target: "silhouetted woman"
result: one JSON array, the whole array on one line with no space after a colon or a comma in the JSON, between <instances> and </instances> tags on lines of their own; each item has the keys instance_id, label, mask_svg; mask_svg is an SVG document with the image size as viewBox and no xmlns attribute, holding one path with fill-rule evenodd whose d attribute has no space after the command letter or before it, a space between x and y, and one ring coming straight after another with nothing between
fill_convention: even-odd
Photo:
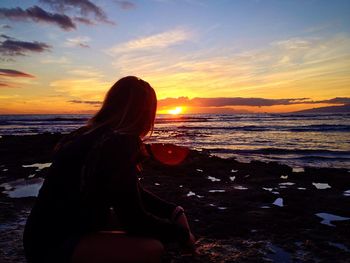
<instances>
[{"instance_id":1,"label":"silhouetted woman","mask_svg":"<svg viewBox=\"0 0 350 263\"><path fill-rule=\"evenodd\" d=\"M107 94L100 110L89 120L87 125L68 135L57 145L54 159L26 225L24 233L24 247L28 262L82 262L86 263L137 262L160 262L163 247L161 242L176 241L191 250L194 246L194 238L188 225L186 217L182 208L159 198L142 188L138 179L138 165L145 155L142 139L153 130L157 102L155 92L147 82L132 76L121 79L114 84Z\"/></svg>"}]
</instances>

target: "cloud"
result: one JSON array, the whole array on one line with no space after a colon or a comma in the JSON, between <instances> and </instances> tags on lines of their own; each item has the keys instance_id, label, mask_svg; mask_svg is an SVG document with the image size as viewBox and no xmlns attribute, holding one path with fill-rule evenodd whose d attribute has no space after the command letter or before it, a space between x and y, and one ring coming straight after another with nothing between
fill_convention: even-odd
<instances>
[{"instance_id":1,"label":"cloud","mask_svg":"<svg viewBox=\"0 0 350 263\"><path fill-rule=\"evenodd\" d=\"M0 76L9 77L19 77L34 78L34 76L30 74L15 70L9 69L0 69Z\"/></svg>"},{"instance_id":2,"label":"cloud","mask_svg":"<svg viewBox=\"0 0 350 263\"><path fill-rule=\"evenodd\" d=\"M19 7L13 8L0 8L0 18L6 18L10 20L17 21L24 21L31 20L35 22L40 22L57 25L64 30L68 31L76 28L76 26L70 17L64 14L52 13L46 11L37 6L33 6L26 9L25 10Z\"/></svg>"},{"instance_id":3,"label":"cloud","mask_svg":"<svg viewBox=\"0 0 350 263\"><path fill-rule=\"evenodd\" d=\"M88 0L40 0L40 2L49 5L52 9L57 11L60 12L65 12L78 9L78 13L83 17L90 15L90 14L93 15L96 20L100 22L103 22L111 24L115 24L115 23L109 20L106 15L102 8L98 6L92 2ZM79 21L82 22L82 20Z\"/></svg>"},{"instance_id":4,"label":"cloud","mask_svg":"<svg viewBox=\"0 0 350 263\"><path fill-rule=\"evenodd\" d=\"M0 54L4 55L5 56L21 56L25 55L30 52L39 53L47 51L51 48L51 46L45 43L41 42L34 41L34 42L23 41L17 40L13 38L6 35L0 35L0 39L1 38L5 39L5 41L0 41Z\"/></svg>"},{"instance_id":5,"label":"cloud","mask_svg":"<svg viewBox=\"0 0 350 263\"><path fill-rule=\"evenodd\" d=\"M0 88L15 88L22 87L27 84L31 83L35 76L32 75L27 73L16 70L10 69L0 69Z\"/></svg>"},{"instance_id":6,"label":"cloud","mask_svg":"<svg viewBox=\"0 0 350 263\"><path fill-rule=\"evenodd\" d=\"M276 99L256 98L243 98L239 97L227 98L221 97L215 98L196 98L180 97L178 98L167 98L158 100L158 108L161 109L165 107L185 106L196 107L208 107L217 108L239 106L261 107L265 107L281 105L311 104L350 104L350 98L345 97L343 98L335 98L326 100L314 101L309 98ZM70 100L71 103L85 104L98 105L102 104L102 101L96 100Z\"/></svg>"},{"instance_id":7,"label":"cloud","mask_svg":"<svg viewBox=\"0 0 350 263\"><path fill-rule=\"evenodd\" d=\"M9 84L0 82L0 88L4 88L11 87Z\"/></svg>"},{"instance_id":8,"label":"cloud","mask_svg":"<svg viewBox=\"0 0 350 263\"><path fill-rule=\"evenodd\" d=\"M41 63L48 64L59 64L64 65L71 64L71 61L68 57L64 56L58 57L48 56L40 60Z\"/></svg>"},{"instance_id":9,"label":"cloud","mask_svg":"<svg viewBox=\"0 0 350 263\"><path fill-rule=\"evenodd\" d=\"M107 82L100 76L82 76L78 74L76 77L67 78L63 79L59 79L51 82L49 85L54 88L56 92L64 94L66 96L70 96L75 99L76 98L84 98L84 100L99 100L104 97L106 92L111 85L111 83Z\"/></svg>"},{"instance_id":10,"label":"cloud","mask_svg":"<svg viewBox=\"0 0 350 263\"><path fill-rule=\"evenodd\" d=\"M125 43L119 44L113 47L108 50L110 54L115 55L120 53L136 51L145 50L150 50L156 48L164 48L181 43L185 42L185 41L189 40L192 34L188 31L183 29L176 29L164 32L129 41Z\"/></svg>"},{"instance_id":11,"label":"cloud","mask_svg":"<svg viewBox=\"0 0 350 263\"><path fill-rule=\"evenodd\" d=\"M335 95L342 96L347 96L350 83L350 36L346 34L336 34L322 38L297 38L278 40L257 49L237 50L232 43L232 48L226 43L224 47L216 45L211 48L202 48L194 42L194 50L190 51L178 49L156 49L138 50L120 53L114 58L113 65L121 75L137 75L152 84L156 89L159 98L184 96L195 97L201 97L203 93L208 97L215 97L219 94L224 97L263 97L270 93L275 97L285 98L296 97L314 97L316 93L319 98L329 98Z\"/></svg>"},{"instance_id":12,"label":"cloud","mask_svg":"<svg viewBox=\"0 0 350 263\"><path fill-rule=\"evenodd\" d=\"M98 105L102 104L102 102L100 101L93 101L77 100L69 100L71 101L67 101L71 103L82 104Z\"/></svg>"},{"instance_id":13,"label":"cloud","mask_svg":"<svg viewBox=\"0 0 350 263\"><path fill-rule=\"evenodd\" d=\"M194 107L218 107L241 106L247 106L260 107L264 106L285 105L300 104L304 103L310 99L306 98L281 99L252 98L234 97L230 98L226 97L210 98L194 98L190 99L187 97L181 97L177 98L169 98L158 100L159 107L170 106L177 106L182 105Z\"/></svg>"},{"instance_id":14,"label":"cloud","mask_svg":"<svg viewBox=\"0 0 350 263\"><path fill-rule=\"evenodd\" d=\"M336 98L325 100L320 100L311 102L314 103L319 103L336 104L342 104L347 105L345 104L350 104L350 98L348 97L336 97Z\"/></svg>"},{"instance_id":15,"label":"cloud","mask_svg":"<svg viewBox=\"0 0 350 263\"><path fill-rule=\"evenodd\" d=\"M126 10L135 9L136 7L137 6L133 3L129 1L117 0L114 1L119 5L119 7L122 9Z\"/></svg>"},{"instance_id":16,"label":"cloud","mask_svg":"<svg viewBox=\"0 0 350 263\"><path fill-rule=\"evenodd\" d=\"M102 99L105 95L106 91L111 87L111 83L107 81L104 73L95 68L88 66L81 66L78 68L74 67L66 68L66 71L69 75L65 78L57 79L51 82L50 82L49 86L54 88L55 91L65 96L69 96L68 99L75 100L98 101Z\"/></svg>"},{"instance_id":17,"label":"cloud","mask_svg":"<svg viewBox=\"0 0 350 263\"><path fill-rule=\"evenodd\" d=\"M101 72L91 67L86 67L82 68L69 70L68 74L80 77L91 78L104 78L104 74Z\"/></svg>"},{"instance_id":18,"label":"cloud","mask_svg":"<svg viewBox=\"0 0 350 263\"><path fill-rule=\"evenodd\" d=\"M89 47L88 43L90 40L90 38L86 36L78 36L74 38L68 38L64 44L65 46L70 47L75 47L90 48L90 45Z\"/></svg>"},{"instance_id":19,"label":"cloud","mask_svg":"<svg viewBox=\"0 0 350 263\"><path fill-rule=\"evenodd\" d=\"M11 26L7 24L2 24L4 25L0 25L0 28L5 29L12 29L12 27Z\"/></svg>"},{"instance_id":20,"label":"cloud","mask_svg":"<svg viewBox=\"0 0 350 263\"><path fill-rule=\"evenodd\" d=\"M312 42L308 40L301 38L290 38L292 39L283 40L271 43L274 45L284 49L289 50L305 49L310 48L312 44Z\"/></svg>"},{"instance_id":21,"label":"cloud","mask_svg":"<svg viewBox=\"0 0 350 263\"><path fill-rule=\"evenodd\" d=\"M92 20L82 17L74 17L74 19L73 17L74 21L87 25L95 25L95 24Z\"/></svg>"}]
</instances>

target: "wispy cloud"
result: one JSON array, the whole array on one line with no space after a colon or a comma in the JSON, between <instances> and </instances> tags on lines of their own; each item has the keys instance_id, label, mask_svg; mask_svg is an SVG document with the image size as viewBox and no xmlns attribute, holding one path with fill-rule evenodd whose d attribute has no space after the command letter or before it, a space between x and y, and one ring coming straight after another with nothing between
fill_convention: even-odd
<instances>
[{"instance_id":1,"label":"wispy cloud","mask_svg":"<svg viewBox=\"0 0 350 263\"><path fill-rule=\"evenodd\" d=\"M14 78L22 77L29 78L34 78L34 76L30 74L15 70L9 69L0 69L0 76Z\"/></svg>"},{"instance_id":2,"label":"wispy cloud","mask_svg":"<svg viewBox=\"0 0 350 263\"><path fill-rule=\"evenodd\" d=\"M350 98L348 97L336 97L336 98L325 100L320 100L311 102L314 103L319 103L336 104L340 104L344 105L349 104L350 106Z\"/></svg>"},{"instance_id":3,"label":"wispy cloud","mask_svg":"<svg viewBox=\"0 0 350 263\"><path fill-rule=\"evenodd\" d=\"M64 56L55 57L53 56L48 56L41 59L40 62L46 64L57 64L66 65L71 63L72 62L68 57Z\"/></svg>"},{"instance_id":4,"label":"wispy cloud","mask_svg":"<svg viewBox=\"0 0 350 263\"><path fill-rule=\"evenodd\" d=\"M214 97L218 94L228 97L239 96L243 93L247 96L262 97L266 94L271 94L275 97L289 97L289 95L305 97L312 97L316 94L320 97L329 97L336 92L347 95L350 82L350 36L342 34L330 36L326 38L303 38L281 39L259 49L247 50L238 52L234 48L217 46L211 50L205 49L199 49L192 52L182 52L176 49L153 49L142 52L127 52L119 53L113 63L121 75L130 74L138 75L154 85L160 98L183 95L194 97L204 94L209 97Z\"/></svg>"},{"instance_id":5,"label":"wispy cloud","mask_svg":"<svg viewBox=\"0 0 350 263\"><path fill-rule=\"evenodd\" d=\"M113 1L116 2L121 9L127 10L134 9L136 8L136 4L130 1L118 0Z\"/></svg>"},{"instance_id":6,"label":"wispy cloud","mask_svg":"<svg viewBox=\"0 0 350 263\"><path fill-rule=\"evenodd\" d=\"M282 48L286 50L292 50L303 49L307 49L311 47L312 43L311 41L306 39L300 38L292 38L290 39L278 41L271 43L271 44Z\"/></svg>"},{"instance_id":7,"label":"wispy cloud","mask_svg":"<svg viewBox=\"0 0 350 263\"><path fill-rule=\"evenodd\" d=\"M87 25L94 25L98 22L101 22L115 25L113 21L109 20L103 9L92 2L88 0L40 0L41 3L45 4L58 13L54 13L47 11L36 5L23 10L21 7L11 8L0 8L0 18L5 18L14 21L30 21L55 25L66 31L77 29L75 22Z\"/></svg>"},{"instance_id":8,"label":"wispy cloud","mask_svg":"<svg viewBox=\"0 0 350 263\"><path fill-rule=\"evenodd\" d=\"M6 88L11 87L10 84L6 83L0 82L0 88Z\"/></svg>"},{"instance_id":9,"label":"wispy cloud","mask_svg":"<svg viewBox=\"0 0 350 263\"><path fill-rule=\"evenodd\" d=\"M97 101L81 100L71 100L67 102L78 104L85 104L94 105L98 106L102 104L102 102L101 101Z\"/></svg>"},{"instance_id":10,"label":"wispy cloud","mask_svg":"<svg viewBox=\"0 0 350 263\"><path fill-rule=\"evenodd\" d=\"M16 70L10 69L6 69L2 68L1 70L0 68L0 88L18 88L27 86L28 84L32 84L33 82L32 80L36 77L32 75L31 74Z\"/></svg>"},{"instance_id":11,"label":"wispy cloud","mask_svg":"<svg viewBox=\"0 0 350 263\"><path fill-rule=\"evenodd\" d=\"M91 39L89 37L85 36L79 36L72 38L68 38L64 44L67 47L77 47L88 48L90 47L88 43Z\"/></svg>"},{"instance_id":12,"label":"wispy cloud","mask_svg":"<svg viewBox=\"0 0 350 263\"><path fill-rule=\"evenodd\" d=\"M182 1L190 5L199 6L205 7L209 5L205 2L207 1L199 0L184 0ZM176 3L178 1L176 0L154 0L154 1L166 4L172 3Z\"/></svg>"},{"instance_id":13,"label":"wispy cloud","mask_svg":"<svg viewBox=\"0 0 350 263\"><path fill-rule=\"evenodd\" d=\"M90 19L83 17L75 17L73 18L75 22L81 23L87 25L95 25L95 22L94 22Z\"/></svg>"},{"instance_id":14,"label":"wispy cloud","mask_svg":"<svg viewBox=\"0 0 350 263\"><path fill-rule=\"evenodd\" d=\"M81 18L85 18L85 20L80 19L79 22L86 22L86 16L92 15L97 21L111 24L115 24L114 23L108 19L106 14L103 9L91 1L87 0L40 0L40 2L46 4L52 8L54 10L61 12L73 11L77 10L78 12L81 16Z\"/></svg>"},{"instance_id":15,"label":"wispy cloud","mask_svg":"<svg viewBox=\"0 0 350 263\"><path fill-rule=\"evenodd\" d=\"M194 98L190 99L187 97L181 97L179 98L170 98L162 99L158 101L160 107L165 106L172 106L185 105L195 107L216 107L239 106L252 106L259 107L266 106L283 105L300 104L304 103L310 99L306 98L281 99L252 98L244 98L238 97L228 98L224 97L214 98Z\"/></svg>"},{"instance_id":16,"label":"wispy cloud","mask_svg":"<svg viewBox=\"0 0 350 263\"><path fill-rule=\"evenodd\" d=\"M71 75L82 77L83 77L92 78L90 77L97 78L103 78L104 76L104 74L97 70L91 67L84 67L86 68L74 69L70 70L69 73Z\"/></svg>"},{"instance_id":17,"label":"wispy cloud","mask_svg":"<svg viewBox=\"0 0 350 263\"><path fill-rule=\"evenodd\" d=\"M178 106L197 107L210 107L217 108L237 106L262 107L265 107L281 105L314 104L324 104L343 105L350 104L350 97L335 98L324 100L320 100L316 101L309 98L301 98L279 99L254 98L228 97L206 98L201 98L199 97L191 99L187 97L179 97L177 98L167 98L158 100L158 107L159 109ZM102 101L98 100L70 100L71 103L85 104L98 105L102 104Z\"/></svg>"},{"instance_id":18,"label":"wispy cloud","mask_svg":"<svg viewBox=\"0 0 350 263\"><path fill-rule=\"evenodd\" d=\"M90 68L85 69L79 69L70 71L71 77L60 79L55 80L50 82L49 86L54 88L55 91L65 96L69 96L73 100L83 98L90 101L100 100L104 97L105 93L111 85L111 83L105 81L102 73Z\"/></svg>"},{"instance_id":19,"label":"wispy cloud","mask_svg":"<svg viewBox=\"0 0 350 263\"><path fill-rule=\"evenodd\" d=\"M0 38L5 39L4 41L0 41L0 54L4 55L5 56L23 56L29 53L39 53L43 52L48 51L50 50L51 46L45 43L41 42L34 41L34 42L23 41L15 39L6 35L1 35Z\"/></svg>"},{"instance_id":20,"label":"wispy cloud","mask_svg":"<svg viewBox=\"0 0 350 263\"><path fill-rule=\"evenodd\" d=\"M57 25L64 30L71 30L76 28L75 24L69 16L63 14L53 13L48 12L37 6L33 6L26 9L23 9L19 7L13 8L0 8L0 18L6 18L10 20L17 21L26 21L31 20L35 22L39 22Z\"/></svg>"},{"instance_id":21,"label":"wispy cloud","mask_svg":"<svg viewBox=\"0 0 350 263\"><path fill-rule=\"evenodd\" d=\"M73 66L69 66L64 68L68 75L64 77L56 76L57 78L49 83L49 87L53 89L57 94L61 94L62 96L72 100L86 100L93 101L102 99L105 95L105 93L112 84L105 80L105 75L100 71L94 68L89 66L77 68Z\"/></svg>"},{"instance_id":22,"label":"wispy cloud","mask_svg":"<svg viewBox=\"0 0 350 263\"><path fill-rule=\"evenodd\" d=\"M126 52L130 52L143 50L147 50L155 48L164 48L178 44L182 43L190 39L192 35L190 31L183 29L174 29L169 31L168 31L148 36L129 41L125 43L119 44L109 49L109 54L117 54Z\"/></svg>"},{"instance_id":23,"label":"wispy cloud","mask_svg":"<svg viewBox=\"0 0 350 263\"><path fill-rule=\"evenodd\" d=\"M5 29L12 29L12 27L11 26L7 24L2 24L4 25L0 25L0 28Z\"/></svg>"}]
</instances>

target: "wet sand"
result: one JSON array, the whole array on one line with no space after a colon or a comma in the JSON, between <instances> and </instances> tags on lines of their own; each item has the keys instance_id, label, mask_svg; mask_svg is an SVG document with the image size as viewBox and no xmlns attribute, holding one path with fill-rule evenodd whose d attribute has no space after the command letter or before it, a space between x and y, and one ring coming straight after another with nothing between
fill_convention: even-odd
<instances>
[{"instance_id":1,"label":"wet sand","mask_svg":"<svg viewBox=\"0 0 350 263\"><path fill-rule=\"evenodd\" d=\"M191 151L187 159L179 166L165 166L151 160L144 163L144 176L142 180L144 186L164 198L183 206L187 212L191 225L198 239L198 248L200 255L196 257L182 256L175 246L169 246L169 250L164 258L164 262L340 262L350 262L350 172L345 169L318 169L314 168L296 169L275 163L265 163L259 162L241 163L231 159L220 159L203 152ZM53 145L62 137L58 134L54 135L46 134L20 137L5 136L0 139L0 262L24 262L21 236L25 222L35 197L19 197L36 191L47 171Z\"/></svg>"}]
</instances>

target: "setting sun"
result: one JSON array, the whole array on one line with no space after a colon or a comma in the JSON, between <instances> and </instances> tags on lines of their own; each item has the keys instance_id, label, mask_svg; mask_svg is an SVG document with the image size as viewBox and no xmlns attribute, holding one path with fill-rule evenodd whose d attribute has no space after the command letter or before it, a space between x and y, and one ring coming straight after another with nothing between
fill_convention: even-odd
<instances>
[{"instance_id":1,"label":"setting sun","mask_svg":"<svg viewBox=\"0 0 350 263\"><path fill-rule=\"evenodd\" d=\"M176 107L176 108L168 110L168 113L171 114L175 115L179 114L183 112L183 108L181 107Z\"/></svg>"}]
</instances>

